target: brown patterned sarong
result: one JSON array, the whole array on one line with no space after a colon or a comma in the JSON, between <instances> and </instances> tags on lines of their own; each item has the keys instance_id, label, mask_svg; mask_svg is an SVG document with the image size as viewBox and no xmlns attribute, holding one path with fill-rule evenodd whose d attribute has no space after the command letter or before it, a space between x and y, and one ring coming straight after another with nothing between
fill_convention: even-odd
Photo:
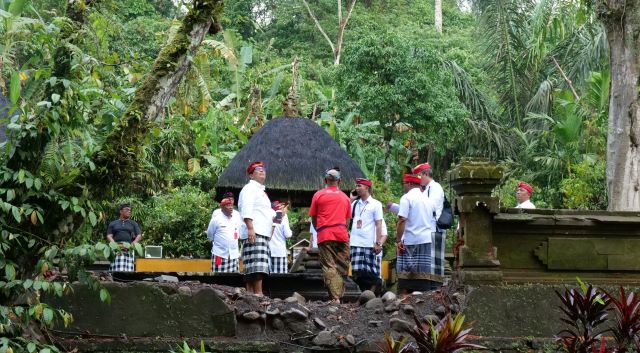
<instances>
[{"instance_id":1,"label":"brown patterned sarong","mask_svg":"<svg viewBox=\"0 0 640 353\"><path fill-rule=\"evenodd\" d=\"M345 289L343 276L347 276L350 260L350 256L349 243L334 241L326 241L318 244L320 261L322 268L325 284L329 293L330 299L340 299L344 295Z\"/></svg>"}]
</instances>

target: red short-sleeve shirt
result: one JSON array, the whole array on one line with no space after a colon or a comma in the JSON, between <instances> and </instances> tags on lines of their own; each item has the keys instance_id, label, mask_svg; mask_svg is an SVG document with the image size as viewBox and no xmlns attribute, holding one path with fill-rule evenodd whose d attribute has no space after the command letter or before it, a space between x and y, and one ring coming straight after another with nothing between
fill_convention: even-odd
<instances>
[{"instance_id":1,"label":"red short-sleeve shirt","mask_svg":"<svg viewBox=\"0 0 640 353\"><path fill-rule=\"evenodd\" d=\"M329 241L349 242L349 238L346 224L346 220L352 217L351 212L350 201L346 194L333 185L318 191L313 196L310 209L309 214L316 217L316 227L318 235L318 243Z\"/></svg>"}]
</instances>

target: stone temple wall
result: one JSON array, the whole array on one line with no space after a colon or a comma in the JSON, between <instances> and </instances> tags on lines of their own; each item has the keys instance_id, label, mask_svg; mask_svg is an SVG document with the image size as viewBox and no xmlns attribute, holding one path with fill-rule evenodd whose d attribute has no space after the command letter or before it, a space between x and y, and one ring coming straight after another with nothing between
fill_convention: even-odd
<instances>
[{"instance_id":1,"label":"stone temple wall","mask_svg":"<svg viewBox=\"0 0 640 353\"><path fill-rule=\"evenodd\" d=\"M640 223L640 212L621 212L539 209L532 210L500 208L500 200L492 195L492 189L502 180L503 172L502 167L483 159L465 159L450 172L451 184L457 195L452 205L459 216L463 234L456 257L457 278L466 284L539 283L575 283L577 276L592 283L611 284L640 284Z\"/></svg>"}]
</instances>

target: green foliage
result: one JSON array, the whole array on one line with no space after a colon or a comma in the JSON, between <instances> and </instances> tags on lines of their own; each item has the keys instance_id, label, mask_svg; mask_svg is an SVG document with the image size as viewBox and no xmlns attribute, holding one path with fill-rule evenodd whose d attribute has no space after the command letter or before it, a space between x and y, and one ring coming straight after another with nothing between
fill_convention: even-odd
<instances>
[{"instance_id":1,"label":"green foliage","mask_svg":"<svg viewBox=\"0 0 640 353\"><path fill-rule=\"evenodd\" d=\"M457 97L450 75L441 69L442 63L437 51L426 43L396 34L392 32L383 34L371 32L361 36L358 40L346 44L342 64L337 70L336 77L338 93L337 98L342 110L346 112L355 111L365 122L378 122L384 144L381 146L384 153L381 164L386 167L385 181L390 182L389 168L399 173L407 167L408 151L398 155L407 145L413 142L418 149L431 144L441 153L448 147L446 143L434 144L434 140L445 141L454 141L457 134L461 133L462 121L467 112L455 97Z\"/></svg>"},{"instance_id":2,"label":"green foliage","mask_svg":"<svg viewBox=\"0 0 640 353\"><path fill-rule=\"evenodd\" d=\"M143 241L147 244L162 245L164 253L170 257L190 256L198 258L208 258L210 253L210 244L205 234L211 213L216 206L210 195L192 186L184 186L153 197L146 205L148 209L148 219L142 221L145 225Z\"/></svg>"},{"instance_id":3,"label":"green foliage","mask_svg":"<svg viewBox=\"0 0 640 353\"><path fill-rule=\"evenodd\" d=\"M570 209L607 209L606 186L606 182L605 178L606 172L606 165L605 161L599 159L595 161L584 160L579 164L571 166L572 175L562 180L560 187L563 197L562 207Z\"/></svg>"}]
</instances>

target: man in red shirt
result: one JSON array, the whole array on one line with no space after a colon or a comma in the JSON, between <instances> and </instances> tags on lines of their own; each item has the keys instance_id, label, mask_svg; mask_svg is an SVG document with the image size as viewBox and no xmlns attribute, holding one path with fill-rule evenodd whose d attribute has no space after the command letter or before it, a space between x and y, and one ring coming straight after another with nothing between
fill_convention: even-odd
<instances>
[{"instance_id":1,"label":"man in red shirt","mask_svg":"<svg viewBox=\"0 0 640 353\"><path fill-rule=\"evenodd\" d=\"M324 180L327 188L318 191L314 194L309 212L313 225L317 232L319 252L325 283L328 289L331 302L338 303L344 294L344 281L343 276L347 275L350 260L349 239L347 228L348 220L352 217L349 197L338 188L340 181L340 168L334 167L325 172Z\"/></svg>"}]
</instances>

